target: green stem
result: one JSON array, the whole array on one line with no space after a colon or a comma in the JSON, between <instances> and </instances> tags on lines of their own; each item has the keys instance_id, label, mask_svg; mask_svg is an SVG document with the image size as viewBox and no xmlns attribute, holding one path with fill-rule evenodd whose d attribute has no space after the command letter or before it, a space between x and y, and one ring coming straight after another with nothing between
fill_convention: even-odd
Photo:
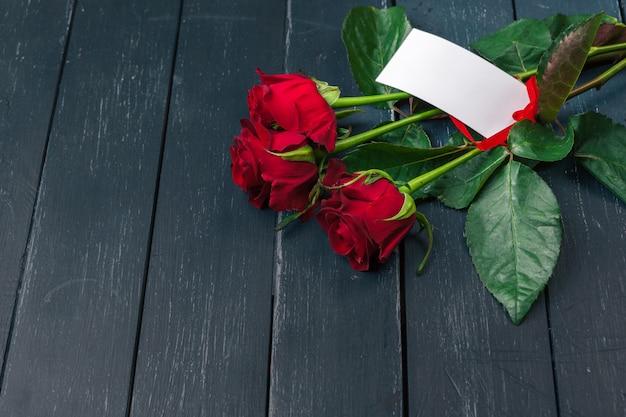
<instances>
[{"instance_id":1,"label":"green stem","mask_svg":"<svg viewBox=\"0 0 626 417\"><path fill-rule=\"evenodd\" d=\"M572 90L568 96L568 100L582 93L594 88L598 88L622 70L626 68L626 57L620 61L598 76L591 80L579 86Z\"/></svg>"},{"instance_id":2,"label":"green stem","mask_svg":"<svg viewBox=\"0 0 626 417\"><path fill-rule=\"evenodd\" d=\"M620 60L626 56L626 51L618 51L614 52L611 52L599 55L595 55L588 58L585 65L590 67L595 66L602 65L607 63L616 62Z\"/></svg>"},{"instance_id":3,"label":"green stem","mask_svg":"<svg viewBox=\"0 0 626 417\"><path fill-rule=\"evenodd\" d=\"M537 74L537 69L533 69L527 71L514 74L514 77L518 78L520 80L525 81L532 76Z\"/></svg>"},{"instance_id":4,"label":"green stem","mask_svg":"<svg viewBox=\"0 0 626 417\"><path fill-rule=\"evenodd\" d=\"M626 50L626 43L619 43L617 44L608 45L602 46L597 46L591 47L587 57L590 58L599 55L616 52L622 52Z\"/></svg>"},{"instance_id":5,"label":"green stem","mask_svg":"<svg viewBox=\"0 0 626 417\"><path fill-rule=\"evenodd\" d=\"M389 123L356 135L345 138L337 141L335 149L331 154L336 154L344 151L373 139L383 134L413 123L429 119L444 114L440 109L432 109L424 112L414 114L400 120Z\"/></svg>"},{"instance_id":6,"label":"green stem","mask_svg":"<svg viewBox=\"0 0 626 417\"><path fill-rule=\"evenodd\" d=\"M456 167L464 163L482 152L479 148L475 148L457 158L441 166L419 176L407 182L407 184L399 188L400 192L412 193Z\"/></svg>"},{"instance_id":7,"label":"green stem","mask_svg":"<svg viewBox=\"0 0 626 417\"><path fill-rule=\"evenodd\" d=\"M331 108L340 108L360 106L365 105L381 103L382 102L393 101L410 98L411 96L410 94L403 92L398 92L394 93L375 95L364 96L350 97L340 97L332 104Z\"/></svg>"}]
</instances>

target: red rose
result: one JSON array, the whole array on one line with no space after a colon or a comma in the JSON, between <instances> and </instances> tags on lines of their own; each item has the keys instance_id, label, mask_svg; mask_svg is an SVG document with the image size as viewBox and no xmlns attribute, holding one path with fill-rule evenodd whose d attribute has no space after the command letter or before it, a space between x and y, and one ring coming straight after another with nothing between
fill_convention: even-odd
<instances>
[{"instance_id":1,"label":"red rose","mask_svg":"<svg viewBox=\"0 0 626 417\"><path fill-rule=\"evenodd\" d=\"M312 150L306 144L306 139L303 135L290 132L278 132L267 129L260 124L243 119L241 134L235 138L230 150L232 161L231 168L234 182L249 194L249 203L260 209L268 203L269 207L276 211L293 210L300 212L304 211L309 205L311 192L318 182L318 168L312 155ZM286 159L276 154L290 152L290 159ZM308 218L304 215L302 221Z\"/></svg>"},{"instance_id":2,"label":"red rose","mask_svg":"<svg viewBox=\"0 0 626 417\"><path fill-rule=\"evenodd\" d=\"M317 86L313 80L298 74L288 74L266 75L257 70L261 80L261 85L256 85L249 91L248 100L251 120L262 123L266 128L273 128L277 125L284 130L300 133L330 152L334 150L337 134L336 117L334 111L318 91Z\"/></svg>"},{"instance_id":3,"label":"red rose","mask_svg":"<svg viewBox=\"0 0 626 417\"><path fill-rule=\"evenodd\" d=\"M266 204L270 196L270 182L263 179L262 174L261 160L266 152L253 127L250 123L242 122L242 129L240 135L234 138L234 142L230 149L232 163L231 167L233 182L249 194L248 201L257 208L263 208Z\"/></svg>"},{"instance_id":4,"label":"red rose","mask_svg":"<svg viewBox=\"0 0 626 417\"><path fill-rule=\"evenodd\" d=\"M328 234L331 246L336 253L347 257L353 269L360 271L365 271L378 264L384 263L388 259L395 248L412 227L416 219L415 210L409 211L404 215L398 216L405 208L405 195L399 192L393 183L382 177L372 182L366 180L367 176L356 180L357 175L347 173L344 164L339 159L331 159L323 182L324 186L334 188L331 198L322 201L320 210L317 215L318 222Z\"/></svg>"}]
</instances>

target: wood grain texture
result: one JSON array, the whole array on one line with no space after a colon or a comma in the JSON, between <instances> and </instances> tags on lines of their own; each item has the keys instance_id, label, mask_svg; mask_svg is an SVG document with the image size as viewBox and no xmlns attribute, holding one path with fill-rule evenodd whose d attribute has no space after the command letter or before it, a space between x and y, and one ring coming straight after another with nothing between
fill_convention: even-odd
<instances>
[{"instance_id":1,"label":"wood grain texture","mask_svg":"<svg viewBox=\"0 0 626 417\"><path fill-rule=\"evenodd\" d=\"M344 96L359 94L348 68L340 33L343 17L360 1L248 0L217 1L199 0L77 0L68 43L73 1L5 0L0 5L0 270L0 347L8 347L0 391L0 417L340 416L626 416L626 207L571 159L537 169L554 190L563 212L564 236L561 256L548 288L519 327L512 325L503 308L483 287L471 263L463 234L465 214L432 202L418 205L435 227L435 250L422 276L413 274L425 248L426 237L416 228L387 264L374 273L354 273L345 258L335 255L315 219L275 233L276 213L254 209L231 180L229 146L247 112L246 90L258 81L256 67L267 73L303 71L341 88ZM404 5L413 25L465 46L518 18L543 18L556 13L624 13L617 0L478 1L436 0L378 0L373 6ZM626 125L626 74L621 74L599 91L590 91L566 104L559 118L595 109ZM360 132L392 116L374 109L344 121ZM447 140L453 125L440 121L424 124L435 144Z\"/></svg>"},{"instance_id":2,"label":"wood grain texture","mask_svg":"<svg viewBox=\"0 0 626 417\"><path fill-rule=\"evenodd\" d=\"M562 416L579 416L598 415L616 417L626 415L626 270L626 205L614 196L579 165L570 158L545 170L542 174L551 185L561 206L564 229L564 238L561 255L554 275L549 284L549 310L555 366L555 375L560 411ZM567 103L558 117L564 125L570 115L588 111L597 111L622 124L626 124L626 111L624 93L626 89L626 74L621 73L599 91L591 91ZM612 16L621 16L618 1L600 0L585 2L574 2L555 0L540 8L535 4L517 3L518 17L543 18L558 12L567 14L582 13L593 14L603 11Z\"/></svg>"},{"instance_id":3,"label":"wood grain texture","mask_svg":"<svg viewBox=\"0 0 626 417\"><path fill-rule=\"evenodd\" d=\"M450 210L436 201L418 205L418 210L423 211L435 228L435 245L433 253L422 276L416 276L414 272L428 242L425 233L409 235L404 246L405 272L406 334L408 393L408 414L418 416L469 416L482 415L505 416L557 416L553 383L549 337L544 298L540 297L520 327L513 325L502 307L483 286L471 262L464 236L465 211ZM513 20L512 4L508 1L487 0L476 2L435 1L423 2L402 1L414 26L425 29L465 47L478 38L496 31ZM450 124L448 129L439 122L424 125L435 142L444 143L454 129Z\"/></svg>"},{"instance_id":4,"label":"wood grain texture","mask_svg":"<svg viewBox=\"0 0 626 417\"><path fill-rule=\"evenodd\" d=\"M38 198L14 328L0 400L0 415L5 416L126 416L129 385L150 230L177 22L177 3L169 1L105 1L81 1L77 8Z\"/></svg>"},{"instance_id":5,"label":"wood grain texture","mask_svg":"<svg viewBox=\"0 0 626 417\"><path fill-rule=\"evenodd\" d=\"M0 94L0 306L0 349L4 353L9 335L12 315L33 209L56 91L57 82L62 66L62 59L69 27L73 2L33 2L25 6L21 0L0 2L0 5Z\"/></svg>"},{"instance_id":6,"label":"wood grain texture","mask_svg":"<svg viewBox=\"0 0 626 417\"><path fill-rule=\"evenodd\" d=\"M259 82L254 68L270 66L282 61L284 4L280 1L264 2L263 7L253 0L226 2L185 1L181 26L150 266L131 416L265 416L272 309L273 258L275 214L271 210L259 211L247 203L247 195L234 185L231 177L229 148L235 135L239 133L239 120L248 116L246 90Z\"/></svg>"},{"instance_id":7,"label":"wood grain texture","mask_svg":"<svg viewBox=\"0 0 626 417\"><path fill-rule=\"evenodd\" d=\"M351 270L347 260L334 254L324 233L314 220L304 224L294 224L279 234L276 259L277 266L269 416L401 416L403 412L402 359L399 284L399 257L394 255L387 265L378 272L358 273ZM350 75L340 31L342 21L350 7L360 4L354 1L340 2L327 0L318 2L288 1L286 67L271 70L293 72L302 70L320 79L341 87L344 95L356 94L356 90ZM377 120L369 117L368 126L374 125Z\"/></svg>"}]
</instances>

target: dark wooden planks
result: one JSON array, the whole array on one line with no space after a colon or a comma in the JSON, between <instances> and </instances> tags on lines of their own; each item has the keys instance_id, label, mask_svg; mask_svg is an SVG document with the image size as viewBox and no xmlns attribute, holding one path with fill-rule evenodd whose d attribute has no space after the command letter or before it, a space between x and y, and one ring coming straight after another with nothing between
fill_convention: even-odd
<instances>
[{"instance_id":1,"label":"dark wooden planks","mask_svg":"<svg viewBox=\"0 0 626 417\"><path fill-rule=\"evenodd\" d=\"M1 2L0 7L0 89L0 323L0 348L3 353L7 342L21 269L23 255L26 247L33 208L52 111L72 9L72 1L60 2L32 2L25 6L21 0Z\"/></svg>"},{"instance_id":2,"label":"dark wooden planks","mask_svg":"<svg viewBox=\"0 0 626 417\"><path fill-rule=\"evenodd\" d=\"M278 1L260 3L253 0L224 2L185 1L182 19L151 257L132 405L132 416L265 416L272 310L273 254L275 214L271 210L259 211L247 203L247 196L231 180L229 146L240 129L239 120L247 116L246 90L259 82L254 68L270 69L283 63L284 2Z\"/></svg>"},{"instance_id":3,"label":"dark wooden planks","mask_svg":"<svg viewBox=\"0 0 626 417\"><path fill-rule=\"evenodd\" d=\"M554 166L542 173L552 186L561 206L564 226L564 240L561 254L555 273L549 285L549 307L555 366L555 375L561 416L626 416L626 269L626 206L601 185L579 165L570 159ZM568 103L561 113L560 119L564 125L569 115L587 111L598 111L626 125L625 95L626 87L626 74L619 74L599 91L588 92ZM543 7L523 2L516 2L517 16L543 18L558 12L567 14L582 13L592 14L601 11L619 17L620 10L618 2L607 0L590 1L553 1Z\"/></svg>"},{"instance_id":4,"label":"dark wooden planks","mask_svg":"<svg viewBox=\"0 0 626 417\"><path fill-rule=\"evenodd\" d=\"M395 256L379 272L357 273L351 270L347 260L334 254L324 233L313 219L305 224L296 223L281 232L277 243L276 300L274 322L269 415L275 417L286 416L403 416L401 318L399 290L399 257ZM341 88L345 96L357 93L350 74L340 31L342 21L350 7L360 5L357 1L341 2L326 0L318 2L288 2L286 68L276 66L267 70L293 72L301 70ZM376 116L367 118L367 128L377 122Z\"/></svg>"},{"instance_id":5,"label":"dark wooden planks","mask_svg":"<svg viewBox=\"0 0 626 417\"><path fill-rule=\"evenodd\" d=\"M451 210L436 202L428 202L417 207L427 215L435 229L435 248L422 276L416 276L414 271L425 249L426 237L424 233L410 235L405 242L405 284L408 397L408 414L414 416L468 416L477 415L512 416L557 416L557 410L553 385L548 326L544 301L541 296L523 323L517 327L512 324L504 310L482 285L474 269L466 246L464 234L465 211ZM414 26L441 36L466 47L473 41L513 21L513 10L509 1L485 0L478 2L435 1L431 2L399 1L398 5L404 5ZM443 143L452 131L441 127L442 121L424 126L436 142Z\"/></svg>"},{"instance_id":6,"label":"dark wooden planks","mask_svg":"<svg viewBox=\"0 0 626 417\"><path fill-rule=\"evenodd\" d=\"M33 224L0 402L0 413L4 416L125 416L126 411L150 229L177 25L178 4L170 1L81 1L77 7Z\"/></svg>"}]
</instances>

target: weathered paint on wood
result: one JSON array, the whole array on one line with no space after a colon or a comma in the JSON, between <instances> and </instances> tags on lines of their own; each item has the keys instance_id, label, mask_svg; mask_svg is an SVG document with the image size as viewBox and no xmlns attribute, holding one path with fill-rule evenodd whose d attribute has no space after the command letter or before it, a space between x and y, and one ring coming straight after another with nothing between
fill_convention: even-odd
<instances>
[{"instance_id":1,"label":"weathered paint on wood","mask_svg":"<svg viewBox=\"0 0 626 417\"><path fill-rule=\"evenodd\" d=\"M559 410L563 416L581 416L596 415L617 416L626 415L626 251L626 206L601 185L583 168L570 159L551 166L542 173L555 192L562 210L564 236L561 256L549 285L548 297L549 315ZM600 91L591 91L573 100L564 107L561 120L564 125L568 116L588 111L599 111L621 124L626 124L626 100L623 93L626 89L626 77L622 74L608 82ZM554 1L543 7L518 1L517 16L543 18L563 10L573 13L593 14L603 11L612 16L620 16L620 3L614 0L598 0L585 2Z\"/></svg>"},{"instance_id":2,"label":"weathered paint on wood","mask_svg":"<svg viewBox=\"0 0 626 417\"><path fill-rule=\"evenodd\" d=\"M73 2L35 2L25 5L22 0L0 2L0 106L0 351L4 353L10 332L13 311L23 263L31 220L56 93L71 16Z\"/></svg>"},{"instance_id":3,"label":"weathered paint on wood","mask_svg":"<svg viewBox=\"0 0 626 417\"><path fill-rule=\"evenodd\" d=\"M335 256L323 231L314 220L304 224L294 224L279 234L277 248L276 292L269 406L269 416L353 415L366 416L401 416L403 412L402 359L399 283L399 258L396 254L386 267L377 272L361 274L352 271L346 259ZM288 28L285 67L274 69L291 72L302 70L333 85L341 86L344 95L356 94L341 40L341 23L352 4L327 0L318 2L289 2L287 21ZM376 124L371 118L367 124Z\"/></svg>"},{"instance_id":4,"label":"weathered paint on wood","mask_svg":"<svg viewBox=\"0 0 626 417\"><path fill-rule=\"evenodd\" d=\"M246 112L246 90L257 82L256 66L268 73L303 71L341 87L344 95L356 95L340 38L340 24L348 9L362 2L251 1L130 1L101 2L77 0L70 39L66 43L73 3L11 1L0 5L3 41L0 51L0 228L0 336L10 339L1 382L0 415L5 416L335 416L468 416L473 415L532 416L622 416L626 413L625 312L626 228L623 205L571 159L539 171L553 187L563 211L565 233L562 254L551 283L520 327L513 326L498 303L482 287L472 267L463 236L464 214L431 202L419 206L436 228L436 250L422 276L413 275L426 241L417 228L385 267L374 273L353 273L346 260L333 254L322 230L312 221L274 233L275 214L252 208L230 179L228 148ZM414 25L464 45L518 18L605 11L619 16L619 4L614 0L533 2L486 0L476 2L399 0ZM589 92L567 104L563 116L594 108L626 124L623 93L626 77L622 73L599 92ZM366 129L389 116L378 111L354 117L355 130ZM446 141L450 128L426 124L435 141ZM53 120L41 183L39 178L49 121ZM59 97L55 102L56 79L63 70Z\"/></svg>"},{"instance_id":5,"label":"weathered paint on wood","mask_svg":"<svg viewBox=\"0 0 626 417\"><path fill-rule=\"evenodd\" d=\"M504 310L482 285L474 269L465 243L464 226L466 212L447 208L436 202L418 206L427 216L435 228L435 249L423 275L417 277L414 272L427 242L425 233L410 236L405 245L405 270L406 336L409 415L471 416L475 415L514 416L518 415L556 416L548 326L543 296L539 299L521 326L512 325ZM494 0L463 3L437 0L423 3L417 8L409 1L403 2L413 24L466 47L481 36L489 34L513 21L513 10L510 3ZM439 143L445 142L451 133L438 122L426 129Z\"/></svg>"},{"instance_id":6,"label":"weathered paint on wood","mask_svg":"<svg viewBox=\"0 0 626 417\"><path fill-rule=\"evenodd\" d=\"M284 4L280 1L264 2L263 8L254 0L229 2L185 1L183 10L170 110L141 333L131 416L265 416L272 312L274 225L275 215L270 210L260 211L247 204L247 195L232 184L229 151L233 136L239 133L239 120L247 116L246 89L259 82L255 67L268 67L282 61Z\"/></svg>"},{"instance_id":7,"label":"weathered paint on wood","mask_svg":"<svg viewBox=\"0 0 626 417\"><path fill-rule=\"evenodd\" d=\"M178 7L175 1L82 1L77 6L40 187L16 314L15 325L8 355L0 399L0 414L4 416L121 416L126 412L150 232L177 24Z\"/></svg>"}]
</instances>

